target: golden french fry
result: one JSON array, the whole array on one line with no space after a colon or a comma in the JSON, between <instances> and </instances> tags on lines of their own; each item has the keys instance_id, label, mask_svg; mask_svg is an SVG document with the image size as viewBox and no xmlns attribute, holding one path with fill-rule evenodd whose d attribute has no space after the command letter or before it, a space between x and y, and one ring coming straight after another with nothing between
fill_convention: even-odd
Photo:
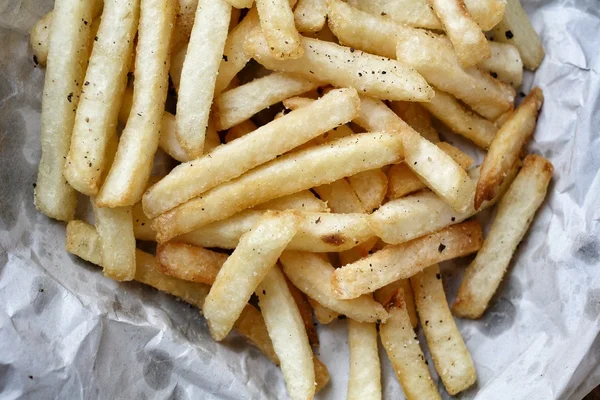
<instances>
[{"instance_id":1,"label":"golden french fry","mask_svg":"<svg viewBox=\"0 0 600 400\"><path fill-rule=\"evenodd\" d=\"M397 162L402 155L402 139L395 133L366 133L344 138L315 147L281 157L254 169L234 180L223 184L171 210L155 219L153 225L157 232L158 242L166 241L178 235L191 231L209 223L226 218L246 208L252 207L268 200L334 181L343 177Z\"/></svg>"},{"instance_id":2,"label":"golden french fry","mask_svg":"<svg viewBox=\"0 0 600 400\"><path fill-rule=\"evenodd\" d=\"M385 308L391 316L385 324L380 325L379 330L381 340L402 387L404 394L408 400L433 399L442 399L432 379L424 356L415 332L412 328L405 301L403 297L402 289L398 289Z\"/></svg>"},{"instance_id":3,"label":"golden french fry","mask_svg":"<svg viewBox=\"0 0 600 400\"><path fill-rule=\"evenodd\" d=\"M496 80L487 74L474 67L463 68L456 57L450 41L446 37L429 32L418 31L404 36L398 36L397 58L418 70L431 84L446 92L450 93L464 102L480 115L493 120L512 107L515 93L514 89L500 81Z\"/></svg>"},{"instance_id":4,"label":"golden french fry","mask_svg":"<svg viewBox=\"0 0 600 400\"><path fill-rule=\"evenodd\" d=\"M445 153L451 157L459 166L465 170L472 166L474 162L473 158L468 155L460 150L459 148L455 147L450 144L446 142L438 142L436 145Z\"/></svg>"},{"instance_id":5,"label":"golden french fry","mask_svg":"<svg viewBox=\"0 0 600 400\"><path fill-rule=\"evenodd\" d=\"M347 323L348 329L348 344L350 352L350 362L348 384L347 399L352 400L378 399L382 399L381 378L381 367L379 359L378 350L377 329L375 323L361 323L348 319Z\"/></svg>"},{"instance_id":6,"label":"golden french fry","mask_svg":"<svg viewBox=\"0 0 600 400\"><path fill-rule=\"evenodd\" d=\"M489 147L497 131L495 124L481 117L465 107L457 100L453 96L434 87L435 93L435 97L428 103L423 103L423 106L433 115L452 131L465 137L481 148L486 149Z\"/></svg>"},{"instance_id":7,"label":"golden french fry","mask_svg":"<svg viewBox=\"0 0 600 400\"><path fill-rule=\"evenodd\" d=\"M319 347L319 340L315 325L313 322L313 314L312 307L308 301L306 296L299 290L286 278L286 282L289 290L297 306L303 321L310 345L314 347Z\"/></svg>"},{"instance_id":8,"label":"golden french fry","mask_svg":"<svg viewBox=\"0 0 600 400\"><path fill-rule=\"evenodd\" d=\"M272 122L237 140L219 147L207 155L180 165L174 169L162 180L145 193L143 199L144 211L151 219L196 196L201 194L223 182L226 182L261 164L266 162L327 131L354 118L358 113L359 99L354 89L339 89L329 93L306 108L296 110ZM237 160L233 164L230 160Z\"/></svg>"},{"instance_id":9,"label":"golden french fry","mask_svg":"<svg viewBox=\"0 0 600 400\"><path fill-rule=\"evenodd\" d=\"M452 308L454 315L465 318L480 318L497 289L506 271L514 252L526 233L537 210L544 200L553 171L553 166L548 160L536 155L528 155L525 160L521 170L506 193L500 201L496 215L489 232L482 246L475 259L467 269Z\"/></svg>"},{"instance_id":10,"label":"golden french fry","mask_svg":"<svg viewBox=\"0 0 600 400\"><path fill-rule=\"evenodd\" d=\"M452 43L458 59L463 66L468 67L475 65L491 56L491 50L485 37L477 23L475 22L467 10L463 0L427 0L433 11L441 22L448 37Z\"/></svg>"},{"instance_id":11,"label":"golden french fry","mask_svg":"<svg viewBox=\"0 0 600 400\"><path fill-rule=\"evenodd\" d=\"M358 260L367 256L372 253L372 249L379 240L379 238L375 237L371 237L371 238L356 246L348 250L339 253L339 259L340 265L344 265L352 263Z\"/></svg>"},{"instance_id":12,"label":"golden french fry","mask_svg":"<svg viewBox=\"0 0 600 400\"><path fill-rule=\"evenodd\" d=\"M321 324L328 324L335 319L338 318L339 314L325 307L316 301L309 297L308 296L308 300L311 305L313 309L316 320Z\"/></svg>"},{"instance_id":13,"label":"golden french fry","mask_svg":"<svg viewBox=\"0 0 600 400\"><path fill-rule=\"evenodd\" d=\"M299 192L268 201L258 205L253 209L260 210L282 210L294 209L307 212L320 212L325 213L330 211L330 210L326 202L318 198L309 190L304 190Z\"/></svg>"},{"instance_id":14,"label":"golden french fry","mask_svg":"<svg viewBox=\"0 0 600 400\"><path fill-rule=\"evenodd\" d=\"M367 257L338 269L332 274L331 281L332 291L338 299L352 299L365 294L370 293L396 280L408 278L422 270L428 266L438 262L464 256L479 250L483 241L481 227L476 221L472 221L448 227L435 233L418 238L406 243L391 245Z\"/></svg>"},{"instance_id":15,"label":"golden french fry","mask_svg":"<svg viewBox=\"0 0 600 400\"><path fill-rule=\"evenodd\" d=\"M286 383L288 394L292 400L312 399L315 392L315 373L312 352L299 310L289 290L284 276L279 267L275 266L269 270L256 289L259 300L259 305L265 321L275 352L280 360L280 364Z\"/></svg>"},{"instance_id":16,"label":"golden french fry","mask_svg":"<svg viewBox=\"0 0 600 400\"><path fill-rule=\"evenodd\" d=\"M358 197L364 208L369 212L371 212L381 206L385 198L388 186L388 182L386 174L379 169L373 169L375 170L365 171L348 177L348 181L351 187Z\"/></svg>"},{"instance_id":17,"label":"golden french fry","mask_svg":"<svg viewBox=\"0 0 600 400\"><path fill-rule=\"evenodd\" d=\"M329 184L318 186L313 189L321 199L327 203L332 212L337 213L351 213L355 212L362 213L366 213L366 209L361 202L356 193L346 179L342 178Z\"/></svg>"},{"instance_id":18,"label":"golden french fry","mask_svg":"<svg viewBox=\"0 0 600 400\"><path fill-rule=\"evenodd\" d=\"M489 31L501 21L505 11L506 1L502 0L464 0L464 3L469 13L483 31Z\"/></svg>"},{"instance_id":19,"label":"golden french fry","mask_svg":"<svg viewBox=\"0 0 600 400\"><path fill-rule=\"evenodd\" d=\"M410 169L406 163L401 163L392 166L388 171L387 178L388 176L388 189L387 196L388 200L398 199L407 195L426 188L426 186L416 174Z\"/></svg>"},{"instance_id":20,"label":"golden french fry","mask_svg":"<svg viewBox=\"0 0 600 400\"><path fill-rule=\"evenodd\" d=\"M438 133L433 126L430 113L423 105L429 103L404 102L390 102L389 106L394 113L395 113L403 120L423 137L433 143L438 143L440 140ZM431 101L436 101L435 95Z\"/></svg>"},{"instance_id":21,"label":"golden french fry","mask_svg":"<svg viewBox=\"0 0 600 400\"><path fill-rule=\"evenodd\" d=\"M36 208L51 218L68 221L74 217L77 200L77 193L65 180L63 175L64 157L68 155L75 118L75 111L79 102L81 90L88 61L91 32L90 27L94 11L95 0L76 1L72 0L57 0L55 3L53 27L50 31L46 75L42 99L41 132L41 143L42 153L39 165L34 200Z\"/></svg>"},{"instance_id":22,"label":"golden french fry","mask_svg":"<svg viewBox=\"0 0 600 400\"><path fill-rule=\"evenodd\" d=\"M449 308L443 286L440 271L438 265L433 265L410 278L411 285L414 291L417 310L420 320L435 367L439 374L445 387L449 394L454 395L466 389L474 384L477 378L472 359L461 335L457 328Z\"/></svg>"},{"instance_id":23,"label":"golden french fry","mask_svg":"<svg viewBox=\"0 0 600 400\"><path fill-rule=\"evenodd\" d=\"M288 0L256 0L256 6L258 13L261 29L270 50L270 54L276 59L280 60L293 59L299 59L304 53L304 49L301 41L301 37L296 28L292 8Z\"/></svg>"},{"instance_id":24,"label":"golden french fry","mask_svg":"<svg viewBox=\"0 0 600 400\"><path fill-rule=\"evenodd\" d=\"M325 25L327 14L327 4L326 0L299 0L294 11L294 18L296 27L299 32L308 32L313 33L322 30Z\"/></svg>"},{"instance_id":25,"label":"golden french fry","mask_svg":"<svg viewBox=\"0 0 600 400\"><path fill-rule=\"evenodd\" d=\"M140 12L136 55L135 82L131 111L126 125L120 137L118 150L107 177L103 184L96 200L99 206L118 207L133 205L140 200L151 172L154 156L158 147L161 123L163 116L168 86L168 64L172 32L175 16L175 6L173 0L144 0Z\"/></svg>"},{"instance_id":26,"label":"golden french fry","mask_svg":"<svg viewBox=\"0 0 600 400\"><path fill-rule=\"evenodd\" d=\"M491 57L478 64L479 68L490 73L494 77L496 77L502 81L516 88L521 86L523 74L523 63L518 48L512 44L492 41L489 42L491 50Z\"/></svg>"},{"instance_id":27,"label":"golden french fry","mask_svg":"<svg viewBox=\"0 0 600 400\"><path fill-rule=\"evenodd\" d=\"M272 56L264 36L259 29L255 29L247 37L243 47L246 53L267 68L277 71L292 73L311 79L327 82L340 87L354 87L357 91L373 97L392 100L428 101L433 96L433 92L423 77L413 69L395 60L383 58L329 42L303 37L302 42L305 49L305 55L295 60L279 60Z\"/></svg>"},{"instance_id":28,"label":"golden french fry","mask_svg":"<svg viewBox=\"0 0 600 400\"><path fill-rule=\"evenodd\" d=\"M50 11L41 18L33 27L30 32L29 43L33 53L34 64L45 65L47 60L50 35L50 29L52 25L54 17L53 11Z\"/></svg>"},{"instance_id":29,"label":"golden french fry","mask_svg":"<svg viewBox=\"0 0 600 400\"><path fill-rule=\"evenodd\" d=\"M254 346L261 350L268 359L276 365L279 365L279 359L275 353L273 346L266 327L264 319L260 311L255 307L247 303L234 325L234 329L249 340Z\"/></svg>"},{"instance_id":30,"label":"golden french fry","mask_svg":"<svg viewBox=\"0 0 600 400\"><path fill-rule=\"evenodd\" d=\"M161 273L183 280L197 282L212 285L217 275L223 264L227 259L227 254L219 253L210 250L182 243L167 242L159 245L156 250L157 268Z\"/></svg>"},{"instance_id":31,"label":"golden french fry","mask_svg":"<svg viewBox=\"0 0 600 400\"><path fill-rule=\"evenodd\" d=\"M137 240L150 241L156 241L156 233L152 227L152 221L144 215L141 202L137 202L132 208L132 214L134 235Z\"/></svg>"},{"instance_id":32,"label":"golden french fry","mask_svg":"<svg viewBox=\"0 0 600 400\"><path fill-rule=\"evenodd\" d=\"M518 158L523 148L535 131L538 116L543 100L542 89L535 87L499 129L491 144L482 165L474 200L474 208L478 210L483 201L491 199L496 196L498 190L510 168Z\"/></svg>"},{"instance_id":33,"label":"golden french fry","mask_svg":"<svg viewBox=\"0 0 600 400\"><path fill-rule=\"evenodd\" d=\"M334 311L360 322L377 322L386 320L387 315L382 306L367 295L348 300L339 300L334 294L330 282L334 269L330 264L314 253L286 251L281 254L280 261L287 276L294 285L308 296L324 306Z\"/></svg>"},{"instance_id":34,"label":"golden french fry","mask_svg":"<svg viewBox=\"0 0 600 400\"><path fill-rule=\"evenodd\" d=\"M402 279L393 282L379 289L374 292L374 299L384 306L393 299L393 297L398 290L402 290L405 307L410 319L411 325L415 330L419 322L415 306L415 303L413 291L411 287L409 279Z\"/></svg>"},{"instance_id":35,"label":"golden french fry","mask_svg":"<svg viewBox=\"0 0 600 400\"><path fill-rule=\"evenodd\" d=\"M242 236L239 244L222 266L216 278L206 299L203 309L212 337L219 341L225 338L251 296L268 272L275 264L281 253L296 233L300 218L292 212L284 212L266 211L253 228Z\"/></svg>"},{"instance_id":36,"label":"golden french fry","mask_svg":"<svg viewBox=\"0 0 600 400\"><path fill-rule=\"evenodd\" d=\"M349 0L348 3L354 7L373 15L380 16L384 16L400 24L430 29L441 30L442 26L440 22L430 8L425 0L398 0L394 1L384 0Z\"/></svg>"},{"instance_id":37,"label":"golden french fry","mask_svg":"<svg viewBox=\"0 0 600 400\"><path fill-rule=\"evenodd\" d=\"M315 393L319 392L329 383L330 379L328 371L326 366L317 358L315 354L313 354L313 359L315 378Z\"/></svg>"},{"instance_id":38,"label":"golden french fry","mask_svg":"<svg viewBox=\"0 0 600 400\"><path fill-rule=\"evenodd\" d=\"M222 93L214 100L214 111L216 115L216 120L217 130L226 130L248 119L258 112L287 98L301 94L319 86L317 82L284 73L274 73L264 77L256 79L246 84Z\"/></svg>"},{"instance_id":39,"label":"golden french fry","mask_svg":"<svg viewBox=\"0 0 600 400\"><path fill-rule=\"evenodd\" d=\"M231 6L222 0L200 0L195 14L195 18L181 74L181 82L179 87L176 117L176 134L182 147L191 158L199 157L203 152L205 134L214 93L216 77L222 58L231 15Z\"/></svg>"},{"instance_id":40,"label":"golden french fry","mask_svg":"<svg viewBox=\"0 0 600 400\"><path fill-rule=\"evenodd\" d=\"M257 129L256 125L249 119L244 121L229 129L225 137L225 143L228 143L249 133Z\"/></svg>"},{"instance_id":41,"label":"golden french fry","mask_svg":"<svg viewBox=\"0 0 600 400\"><path fill-rule=\"evenodd\" d=\"M510 43L514 45L518 48L525 67L530 70L534 70L538 68L542 61L545 55L539 36L531 24L527 15L523 9L519 0L506 0L506 9L502 19L492 30L494 40L500 42Z\"/></svg>"},{"instance_id":42,"label":"golden french fry","mask_svg":"<svg viewBox=\"0 0 600 400\"><path fill-rule=\"evenodd\" d=\"M127 2L108 2L104 8L96 40L90 57L83 85L82 95L77 109L70 148L64 167L64 176L71 186L82 193L91 196L97 195L103 170L111 166L106 165L105 154L108 140L116 131L116 124L123 94L127 81L127 72L129 68L135 35L137 30L140 4L139 0Z\"/></svg>"}]
</instances>

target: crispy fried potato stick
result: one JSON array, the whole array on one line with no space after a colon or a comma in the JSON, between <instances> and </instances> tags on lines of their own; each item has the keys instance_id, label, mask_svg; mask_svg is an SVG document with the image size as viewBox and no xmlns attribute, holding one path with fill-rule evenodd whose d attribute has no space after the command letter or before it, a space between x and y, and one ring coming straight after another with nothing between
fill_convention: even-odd
<instances>
[{"instance_id":1,"label":"crispy fried potato stick","mask_svg":"<svg viewBox=\"0 0 600 400\"><path fill-rule=\"evenodd\" d=\"M348 342L350 353L350 363L348 381L347 399L352 400L374 400L382 398L381 379L381 367L379 359L378 350L377 329L375 323L360 323L348 318L347 322L348 330Z\"/></svg>"},{"instance_id":2,"label":"crispy fried potato stick","mask_svg":"<svg viewBox=\"0 0 600 400\"><path fill-rule=\"evenodd\" d=\"M324 325L328 324L332 321L339 317L339 313L337 313L325 307L316 301L309 297L307 298L313 309L315 317L319 324L323 324Z\"/></svg>"},{"instance_id":3,"label":"crispy fried potato stick","mask_svg":"<svg viewBox=\"0 0 600 400\"><path fill-rule=\"evenodd\" d=\"M256 6L260 22L260 26L270 50L271 55L277 59L281 60L292 59L299 59L304 53L304 49L301 41L301 37L296 28L292 8L288 0L256 0Z\"/></svg>"},{"instance_id":4,"label":"crispy fried potato stick","mask_svg":"<svg viewBox=\"0 0 600 400\"><path fill-rule=\"evenodd\" d=\"M159 245L156 250L157 269L162 273L182 280L203 283L212 285L217 275L223 264L227 259L227 254L219 253L203 248L182 243L170 242Z\"/></svg>"},{"instance_id":5,"label":"crispy fried potato stick","mask_svg":"<svg viewBox=\"0 0 600 400\"><path fill-rule=\"evenodd\" d=\"M374 299L384 306L389 302L390 302L397 291L402 290L406 310L408 313L412 327L416 329L418 323L418 319L413 291L410 285L409 279L400 279L402 280L395 281L379 289L374 292Z\"/></svg>"},{"instance_id":6,"label":"crispy fried potato stick","mask_svg":"<svg viewBox=\"0 0 600 400\"><path fill-rule=\"evenodd\" d=\"M289 290L297 306L303 321L310 345L313 347L319 347L319 340L315 325L313 322L313 310L311 305L308 301L307 296L305 295L298 289L286 278L286 282Z\"/></svg>"},{"instance_id":7,"label":"crispy fried potato stick","mask_svg":"<svg viewBox=\"0 0 600 400\"><path fill-rule=\"evenodd\" d=\"M299 0L294 12L295 25L299 32L315 33L321 31L325 25L327 14L327 0Z\"/></svg>"}]
</instances>

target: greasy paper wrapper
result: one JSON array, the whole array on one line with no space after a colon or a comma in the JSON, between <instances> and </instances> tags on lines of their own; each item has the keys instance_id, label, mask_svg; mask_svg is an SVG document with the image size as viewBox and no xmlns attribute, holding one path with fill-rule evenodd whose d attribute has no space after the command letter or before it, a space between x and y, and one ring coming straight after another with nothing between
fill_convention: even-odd
<instances>
[{"instance_id":1,"label":"greasy paper wrapper","mask_svg":"<svg viewBox=\"0 0 600 400\"><path fill-rule=\"evenodd\" d=\"M0 0L0 398L90 398L255 399L287 397L281 371L234 332L222 343L213 342L198 309L136 282L118 283L104 277L100 269L65 252L65 225L38 213L33 204L33 190L40 153L40 116L44 69L34 65L28 46L28 31L37 20L52 8L52 0ZM597 0L545 1L524 1L547 54L539 70L525 75L523 93L536 84L544 90L545 100L537 130L529 149L550 159L556 168L548 197L513 259L510 270L484 317L478 321L456 320L478 369L477 385L456 397L463 399L580 399L600 382L600 186L600 116L599 92L600 4ZM331 383L318 397L324 399L345 399L349 361L345 320L318 327L321 343L319 355L331 373ZM380 351L384 398L404 398L384 350ZM453 300L468 259L442 265L448 299ZM439 389L448 397L435 371L431 371ZM453 143L464 143L454 135L445 135ZM80 212L85 212L86 201L80 201Z\"/></svg>"}]
</instances>

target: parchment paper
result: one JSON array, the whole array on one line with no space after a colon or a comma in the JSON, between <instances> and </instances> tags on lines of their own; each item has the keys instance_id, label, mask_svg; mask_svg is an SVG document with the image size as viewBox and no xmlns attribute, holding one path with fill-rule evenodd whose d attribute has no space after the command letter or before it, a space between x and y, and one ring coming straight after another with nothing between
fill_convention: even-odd
<instances>
[{"instance_id":1,"label":"parchment paper","mask_svg":"<svg viewBox=\"0 0 600 400\"><path fill-rule=\"evenodd\" d=\"M40 149L39 139L41 100L44 70L34 65L27 44L29 28L52 7L52 0L0 0L0 398L102 398L241 399L286 398L282 374L268 360L234 333L220 345L211 340L205 322L196 309L138 283L119 284L103 277L101 271L64 251L64 226L36 212L32 200ZM525 5L546 49L546 58L536 74L526 74L523 93L536 84L544 89L545 101L535 136L528 149L551 159L556 169L548 197L513 260L510 271L486 315L480 321L457 321L475 362L478 374L477 386L456 397L463 399L580 399L600 382L600 191L600 112L599 95L600 4L598 0L525 1ZM345 320L319 328L322 361L330 368L331 384L319 397L323 399L345 399L347 383L348 357ZM463 270L470 258L442 265L448 297L453 300ZM404 398L385 354L382 350L384 398Z\"/></svg>"}]
</instances>

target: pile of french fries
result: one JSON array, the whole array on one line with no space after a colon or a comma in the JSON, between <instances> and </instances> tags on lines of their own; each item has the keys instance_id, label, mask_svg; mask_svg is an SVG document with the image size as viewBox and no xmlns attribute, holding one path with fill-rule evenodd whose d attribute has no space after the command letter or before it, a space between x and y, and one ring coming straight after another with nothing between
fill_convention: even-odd
<instances>
[{"instance_id":1,"label":"pile of french fries","mask_svg":"<svg viewBox=\"0 0 600 400\"><path fill-rule=\"evenodd\" d=\"M121 281L136 280L178 297L202 310L214 340L221 341L235 328L281 368L290 399L311 399L329 380L327 368L313 353L320 344L313 319L324 325L341 315L347 317L350 363L347 398L376 399L382 396L378 335L408 399L441 398L429 368L435 368L448 394L454 395L470 387L477 379L475 366L453 317L478 318L485 312L535 214L545 197L554 167L547 159L526 152L543 100L542 90L534 87L515 109L515 91L521 84L524 67L534 71L545 57L541 42L517 0L133 0L56 0L54 10L36 23L30 35L35 62L46 66L41 123L42 154L35 194L36 207L51 218L68 222L66 245L68 251L103 268L105 276ZM438 263L476 253L464 276L455 302L448 306ZM486 156L480 167L461 149L439 139L439 128L465 137ZM94 226L75 218L78 193L88 196L93 207ZM470 217L498 203L497 211L485 239L480 224ZM154 162L169 157L180 163L164 176L152 175ZM429 367L415 332L420 323L434 365ZM155 256L136 249L136 240L157 242ZM265 124L265 109L276 107Z\"/></svg>"}]
</instances>

